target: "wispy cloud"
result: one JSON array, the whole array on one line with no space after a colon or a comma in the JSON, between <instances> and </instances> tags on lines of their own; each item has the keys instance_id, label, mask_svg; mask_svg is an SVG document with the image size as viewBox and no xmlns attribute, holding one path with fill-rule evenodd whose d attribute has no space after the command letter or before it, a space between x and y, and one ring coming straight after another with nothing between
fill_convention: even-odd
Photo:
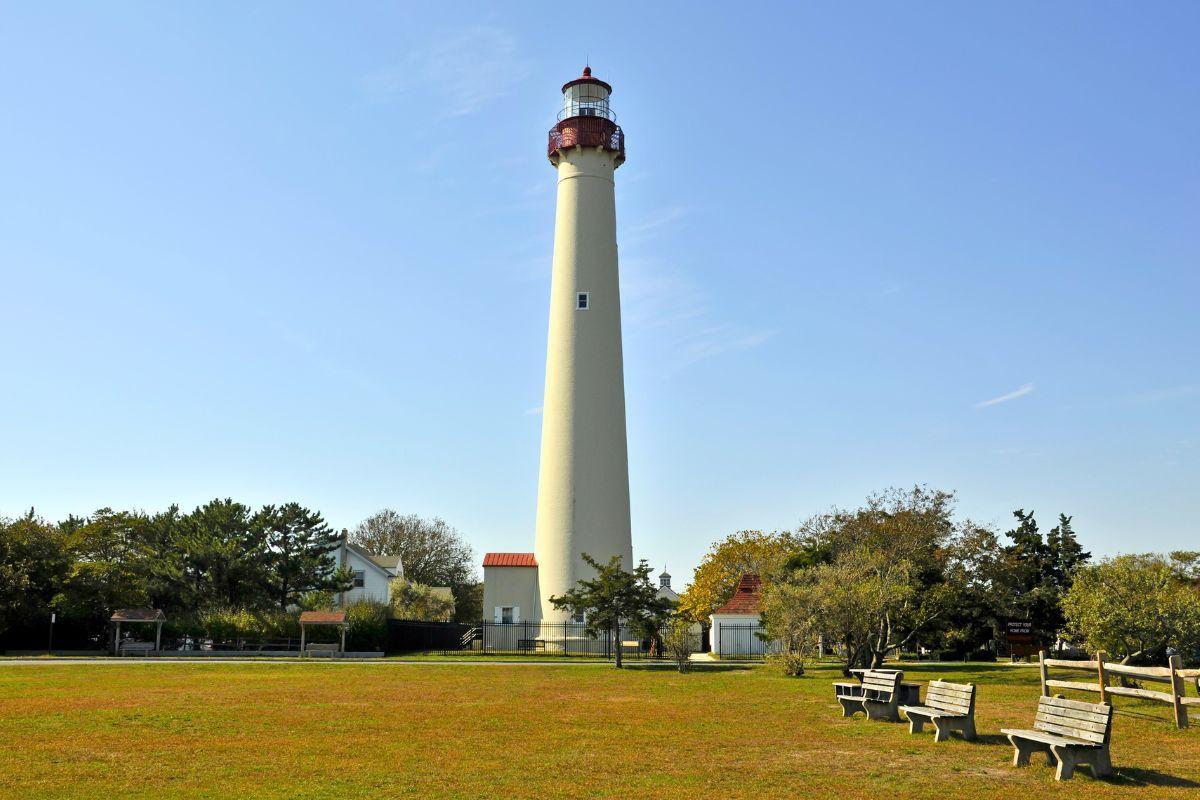
<instances>
[{"instance_id":1,"label":"wispy cloud","mask_svg":"<svg viewBox=\"0 0 1200 800\"><path fill-rule=\"evenodd\" d=\"M667 361L668 369L678 370L709 358L759 346L770 340L777 331L717 319L708 302L707 295L683 269L666 265L655 258L622 259L622 305L623 321L630 336L644 337Z\"/></svg>"},{"instance_id":2,"label":"wispy cloud","mask_svg":"<svg viewBox=\"0 0 1200 800\"><path fill-rule=\"evenodd\" d=\"M1034 392L1035 387L1033 383L1026 383L1015 390L1005 394L980 402L974 404L974 408L980 409L1008 402L1028 395Z\"/></svg>"},{"instance_id":3,"label":"wispy cloud","mask_svg":"<svg viewBox=\"0 0 1200 800\"><path fill-rule=\"evenodd\" d=\"M389 101L416 90L429 89L438 96L448 116L460 116L478 111L502 97L531 73L530 62L523 56L516 38L503 28L476 26L447 36L424 47L413 50L397 63L366 76L362 81L363 89L369 96L381 102Z\"/></svg>"},{"instance_id":4,"label":"wispy cloud","mask_svg":"<svg viewBox=\"0 0 1200 800\"><path fill-rule=\"evenodd\" d=\"M680 206L667 206L653 212L627 228L621 234L621 242L627 246L646 240L655 232L683 218L687 213L687 208Z\"/></svg>"}]
</instances>

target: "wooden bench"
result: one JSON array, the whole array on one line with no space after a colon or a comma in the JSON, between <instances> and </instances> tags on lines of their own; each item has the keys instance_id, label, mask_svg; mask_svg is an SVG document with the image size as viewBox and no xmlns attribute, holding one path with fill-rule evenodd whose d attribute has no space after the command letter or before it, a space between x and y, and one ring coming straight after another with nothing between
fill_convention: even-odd
<instances>
[{"instance_id":1,"label":"wooden bench","mask_svg":"<svg viewBox=\"0 0 1200 800\"><path fill-rule=\"evenodd\" d=\"M861 710L865 713L868 719L886 719L890 721L899 721L898 708L903 673L899 671L884 671L868 670L862 673L861 684L835 683L836 697L842 708L843 717L848 717Z\"/></svg>"},{"instance_id":2,"label":"wooden bench","mask_svg":"<svg viewBox=\"0 0 1200 800\"><path fill-rule=\"evenodd\" d=\"M926 721L932 722L935 728L935 742L945 741L953 730L958 730L967 741L976 739L974 716L976 688L974 684L957 684L935 680L928 683L925 703L921 705L901 706L900 710L904 712L910 721L910 734L921 732Z\"/></svg>"},{"instance_id":3,"label":"wooden bench","mask_svg":"<svg viewBox=\"0 0 1200 800\"><path fill-rule=\"evenodd\" d=\"M135 654L146 655L155 651L155 645L150 642L144 642L127 640L120 643L120 653L123 655L131 655Z\"/></svg>"},{"instance_id":4,"label":"wooden bench","mask_svg":"<svg viewBox=\"0 0 1200 800\"><path fill-rule=\"evenodd\" d=\"M1109 749L1112 715L1112 706L1069 700L1060 696L1040 698L1033 730L1001 729L1015 747L1014 766L1028 765L1032 752L1046 752L1049 764L1057 760L1056 780L1069 780L1079 764L1090 764L1093 777L1098 778L1113 773Z\"/></svg>"},{"instance_id":5,"label":"wooden bench","mask_svg":"<svg viewBox=\"0 0 1200 800\"><path fill-rule=\"evenodd\" d=\"M331 655L340 651L340 646L336 643L309 643L306 648L307 654L322 653L327 653Z\"/></svg>"}]
</instances>

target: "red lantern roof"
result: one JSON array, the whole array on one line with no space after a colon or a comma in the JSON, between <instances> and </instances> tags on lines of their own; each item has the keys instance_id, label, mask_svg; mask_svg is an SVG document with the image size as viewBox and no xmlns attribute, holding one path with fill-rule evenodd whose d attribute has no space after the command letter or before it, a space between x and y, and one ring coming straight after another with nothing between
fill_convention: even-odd
<instances>
[{"instance_id":1,"label":"red lantern roof","mask_svg":"<svg viewBox=\"0 0 1200 800\"><path fill-rule=\"evenodd\" d=\"M564 84L561 90L565 93L567 89L573 86L585 83L599 85L611 93L612 89L611 85L606 82L592 76L591 70L590 66L585 66L582 76Z\"/></svg>"}]
</instances>

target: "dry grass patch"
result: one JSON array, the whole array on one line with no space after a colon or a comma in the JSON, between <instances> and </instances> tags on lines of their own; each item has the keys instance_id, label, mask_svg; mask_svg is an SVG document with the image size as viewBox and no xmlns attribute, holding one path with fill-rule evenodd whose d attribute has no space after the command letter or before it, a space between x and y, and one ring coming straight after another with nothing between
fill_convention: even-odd
<instances>
[{"instance_id":1,"label":"dry grass patch","mask_svg":"<svg viewBox=\"0 0 1200 800\"><path fill-rule=\"evenodd\" d=\"M1117 702L1142 714L1117 716L1112 748L1118 775L1100 783L1081 773L1072 783L1052 786L1052 772L1042 765L1020 770L1007 766L1012 752L997 730L1031 723L1038 692L1035 670L1002 666L907 668L912 679L938 677L981 685L977 713L982 742L933 744L931 735L909 737L905 725L842 719L829 682L840 677L833 669L817 669L796 680L760 668L680 674L660 669L614 670L597 666L413 665L390 664L0 665L0 797L87 798L132 793L163 798L534 797L750 798L773 792L816 798L930 797L1009 798L1015 796L1110 797L1131 795L1196 797L1200 788L1200 727L1176 732L1160 707Z\"/></svg>"}]
</instances>

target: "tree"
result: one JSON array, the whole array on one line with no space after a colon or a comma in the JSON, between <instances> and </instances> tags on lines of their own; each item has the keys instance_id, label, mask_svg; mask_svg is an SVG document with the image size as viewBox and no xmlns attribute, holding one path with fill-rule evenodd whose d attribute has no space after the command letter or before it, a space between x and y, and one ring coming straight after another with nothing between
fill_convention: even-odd
<instances>
[{"instance_id":1,"label":"tree","mask_svg":"<svg viewBox=\"0 0 1200 800\"><path fill-rule=\"evenodd\" d=\"M182 581L186 587L187 607L195 611L211 608L243 606L254 607L265 605L267 600L261 577L267 569L268 554L263 537L265 528L252 525L252 515L249 506L227 499L215 499L179 519L176 536L177 545L182 552Z\"/></svg>"},{"instance_id":2,"label":"tree","mask_svg":"<svg viewBox=\"0 0 1200 800\"><path fill-rule=\"evenodd\" d=\"M397 578L390 581L391 609L394 618L404 620L433 621L441 622L450 620L455 612L455 601L437 592L433 588L404 578Z\"/></svg>"},{"instance_id":3,"label":"tree","mask_svg":"<svg viewBox=\"0 0 1200 800\"><path fill-rule=\"evenodd\" d=\"M606 631L611 632L615 655L615 666L622 669L621 626L625 625L643 631L660 623L673 609L672 601L658 597L658 591L650 579L651 566L643 559L631 573L624 570L619 556L615 556L606 564L600 563L584 552L582 559L596 571L596 578L579 580L577 586L562 596L551 596L550 601L558 609L568 609L575 614L583 614L586 621L586 631L590 636L597 637Z\"/></svg>"},{"instance_id":4,"label":"tree","mask_svg":"<svg viewBox=\"0 0 1200 800\"><path fill-rule=\"evenodd\" d=\"M0 635L10 628L39 626L48 619L54 597L60 589L68 570L68 563L61 535L55 526L36 516L31 508L27 515L15 520L0 519Z\"/></svg>"},{"instance_id":5,"label":"tree","mask_svg":"<svg viewBox=\"0 0 1200 800\"><path fill-rule=\"evenodd\" d=\"M351 535L350 540L375 554L401 557L405 577L415 582L431 586L449 586L459 598L458 588L476 583L475 556L472 548L458 531L441 518L426 519L414 514L402 515L391 509L384 509L372 515L358 525Z\"/></svg>"},{"instance_id":6,"label":"tree","mask_svg":"<svg viewBox=\"0 0 1200 800\"><path fill-rule=\"evenodd\" d=\"M665 649L675 663L677 668L680 673L690 672L693 640L691 627L695 624L691 619L677 615L670 620L663 641Z\"/></svg>"},{"instance_id":7,"label":"tree","mask_svg":"<svg viewBox=\"0 0 1200 800\"><path fill-rule=\"evenodd\" d=\"M483 619L483 592L484 586L482 582L473 582L451 588L454 594L454 622L475 623Z\"/></svg>"},{"instance_id":8,"label":"tree","mask_svg":"<svg viewBox=\"0 0 1200 800\"><path fill-rule=\"evenodd\" d=\"M1200 554L1179 552L1166 556L1158 554L1123 555L1080 568L1063 599L1063 607L1068 628L1092 650L1103 650L1128 661L1152 659L1159 663L1170 649L1193 659L1200 657L1200 587L1195 578Z\"/></svg>"},{"instance_id":9,"label":"tree","mask_svg":"<svg viewBox=\"0 0 1200 800\"><path fill-rule=\"evenodd\" d=\"M1013 597L1011 611L1014 617L1033 622L1034 635L1044 642L1054 642L1065 624L1061 598L1070 590L1075 572L1090 559L1090 553L1083 551L1071 526L1072 518L1060 513L1058 525L1043 539L1033 512L1018 509L1012 513L1019 523L1005 535L1013 542L1004 550L1011 563Z\"/></svg>"},{"instance_id":10,"label":"tree","mask_svg":"<svg viewBox=\"0 0 1200 800\"><path fill-rule=\"evenodd\" d=\"M681 597L679 603L679 614L707 626L711 614L732 597L743 574L748 573L758 574L765 580L782 571L786 562L801 548L795 536L789 532L765 533L761 531L745 530L732 534L712 545L694 572L693 580Z\"/></svg>"},{"instance_id":11,"label":"tree","mask_svg":"<svg viewBox=\"0 0 1200 800\"><path fill-rule=\"evenodd\" d=\"M147 560L156 554L146 550L147 530L151 519L142 512L115 512L109 508L102 508L86 519L71 517L59 526L64 534L64 546L71 563L63 582L62 592L55 602L65 618L85 629L94 638L100 639L106 635L111 614L118 608L150 606Z\"/></svg>"},{"instance_id":12,"label":"tree","mask_svg":"<svg viewBox=\"0 0 1200 800\"><path fill-rule=\"evenodd\" d=\"M306 592L319 591L339 592L349 590L353 584L353 574L346 568L338 568L331 554L341 545L341 536L326 524L322 516L293 502L278 506L264 506L254 517L253 526L266 548L265 564L267 568L263 581L268 595L280 610L285 610Z\"/></svg>"},{"instance_id":13,"label":"tree","mask_svg":"<svg viewBox=\"0 0 1200 800\"><path fill-rule=\"evenodd\" d=\"M836 610L842 641L852 662L870 657L870 666L879 667L888 655L912 643L918 635L931 632L955 605L960 587L947 579L950 545L971 523L956 525L952 517L954 494L917 485L909 490L892 489L869 496L863 506L853 511L835 511L810 519L799 529L800 553L818 556L834 569L818 573L827 582L830 608ZM838 580L855 582L854 587L836 585Z\"/></svg>"}]
</instances>

